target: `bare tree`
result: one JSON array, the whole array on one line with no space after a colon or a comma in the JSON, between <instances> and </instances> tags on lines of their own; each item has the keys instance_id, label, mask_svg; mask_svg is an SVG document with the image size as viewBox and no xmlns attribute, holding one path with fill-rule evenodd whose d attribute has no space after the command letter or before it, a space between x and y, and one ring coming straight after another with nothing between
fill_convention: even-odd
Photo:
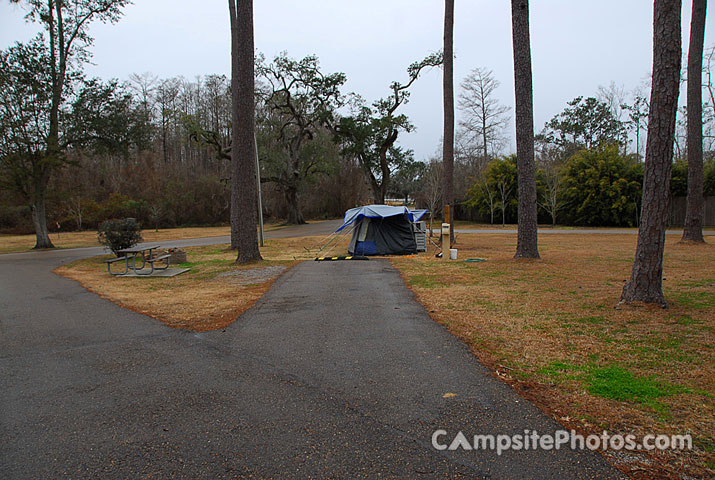
<instances>
[{"instance_id":1,"label":"bare tree","mask_svg":"<svg viewBox=\"0 0 715 480\"><path fill-rule=\"evenodd\" d=\"M481 143L484 162L489 162L489 152L493 153L501 147L504 141L503 131L506 127L509 119L507 115L509 107L500 105L494 94L500 83L493 76L492 71L482 68L475 68L461 83L462 90L459 96L459 107L463 114L460 124L469 134L471 138Z\"/></svg>"},{"instance_id":2,"label":"bare tree","mask_svg":"<svg viewBox=\"0 0 715 480\"><path fill-rule=\"evenodd\" d=\"M607 104L614 119L623 124L623 116L625 108L626 92L625 87L619 86L613 81L607 86L609 87L599 86L597 92L597 97L599 101ZM624 156L627 152L628 138L627 130L623 129L623 137L621 141Z\"/></svg>"},{"instance_id":3,"label":"bare tree","mask_svg":"<svg viewBox=\"0 0 715 480\"><path fill-rule=\"evenodd\" d=\"M454 0L445 0L444 29L444 58L443 91L444 123L443 154L443 185L442 194L443 212L446 206L450 206L449 222L450 226L450 241L454 243L454 212L452 211L454 204L454 101L453 74L453 62L454 58L453 47Z\"/></svg>"},{"instance_id":4,"label":"bare tree","mask_svg":"<svg viewBox=\"0 0 715 480\"><path fill-rule=\"evenodd\" d=\"M455 132L455 161L463 163L470 175L475 176L482 172L486 167L488 163L484 158L482 153L483 151L482 146L474 143L464 128L461 128Z\"/></svg>"},{"instance_id":5,"label":"bare tree","mask_svg":"<svg viewBox=\"0 0 715 480\"><path fill-rule=\"evenodd\" d=\"M162 81L157 87L155 92L157 105L159 109L162 150L162 156L165 164L169 162L170 137L170 133L175 128L177 116L177 108L176 104L180 86L180 80L176 78L171 78Z\"/></svg>"},{"instance_id":6,"label":"bare tree","mask_svg":"<svg viewBox=\"0 0 715 480\"><path fill-rule=\"evenodd\" d=\"M545 210L552 218L552 226L556 226L558 212L567 204L563 199L564 179L563 170L565 162L558 147L545 141L539 141L536 148L537 154L537 165L542 188L539 194L539 206Z\"/></svg>"},{"instance_id":7,"label":"bare tree","mask_svg":"<svg viewBox=\"0 0 715 480\"><path fill-rule=\"evenodd\" d=\"M687 147L688 169L688 188L686 214L682 241L705 243L702 231L704 208L703 183L704 172L703 161L703 136L702 127L703 123L702 106L702 67L705 23L707 0L693 0L692 15L688 56L687 87Z\"/></svg>"},{"instance_id":8,"label":"bare tree","mask_svg":"<svg viewBox=\"0 0 715 480\"><path fill-rule=\"evenodd\" d=\"M133 73L129 75L129 81L130 87L137 97L140 103L142 111L146 118L147 122L151 122L153 119L154 107L154 98L158 80L157 76L149 72L145 72L141 74Z\"/></svg>"},{"instance_id":9,"label":"bare tree","mask_svg":"<svg viewBox=\"0 0 715 480\"><path fill-rule=\"evenodd\" d=\"M654 43L652 83L643 187L642 210L636 252L631 277L624 287L621 298L624 303L639 301L667 306L662 287L663 257L669 205L669 188L672 171L673 149L681 64L681 0L654 0Z\"/></svg>"},{"instance_id":10,"label":"bare tree","mask_svg":"<svg viewBox=\"0 0 715 480\"><path fill-rule=\"evenodd\" d=\"M442 193L443 167L442 163L434 158L427 166L424 171L421 194L422 200L429 211L429 231L431 236L433 232L433 222L435 214L441 206L442 198L441 191Z\"/></svg>"},{"instance_id":11,"label":"bare tree","mask_svg":"<svg viewBox=\"0 0 715 480\"><path fill-rule=\"evenodd\" d=\"M641 156L641 132L647 130L649 103L638 88L633 93L633 103L622 105L623 109L628 111L628 119L625 123L629 130L633 130L635 133L636 155L640 162Z\"/></svg>"},{"instance_id":12,"label":"bare tree","mask_svg":"<svg viewBox=\"0 0 715 480\"><path fill-rule=\"evenodd\" d=\"M511 194L511 187L506 177L501 177L496 181L496 186L500 196L499 206L501 210L502 216L502 226L505 226L505 214ZM489 192L487 184L487 193Z\"/></svg>"},{"instance_id":13,"label":"bare tree","mask_svg":"<svg viewBox=\"0 0 715 480\"><path fill-rule=\"evenodd\" d=\"M253 0L229 0L229 7L231 31L232 69L232 164L231 227L232 243L238 250L237 263L241 264L261 260L260 252L258 246L257 219L256 155L255 132L255 103L253 12Z\"/></svg>"},{"instance_id":14,"label":"bare tree","mask_svg":"<svg viewBox=\"0 0 715 480\"><path fill-rule=\"evenodd\" d=\"M713 70L712 65L715 54L715 46L712 46L705 52L703 64L703 73L705 76L704 87L707 93L707 99L703 106L703 125L704 123L703 140L704 143L703 148L704 152L710 152L715 150L715 88L713 85Z\"/></svg>"},{"instance_id":15,"label":"bare tree","mask_svg":"<svg viewBox=\"0 0 715 480\"><path fill-rule=\"evenodd\" d=\"M536 178L534 154L533 107L532 75L529 24L529 5L528 0L512 0L513 56L514 54L516 131L518 179L518 237L515 258L539 258L538 246L537 201Z\"/></svg>"},{"instance_id":16,"label":"bare tree","mask_svg":"<svg viewBox=\"0 0 715 480\"><path fill-rule=\"evenodd\" d=\"M552 218L552 226L555 226L557 222L557 214L565 205L561 197L563 185L563 177L561 173L555 165L549 165L544 171L544 178L541 206Z\"/></svg>"},{"instance_id":17,"label":"bare tree","mask_svg":"<svg viewBox=\"0 0 715 480\"><path fill-rule=\"evenodd\" d=\"M477 183L479 188L483 193L484 203L488 206L490 214L490 224L494 224L494 215L497 205L495 196L495 192L493 191L486 175L482 174L479 179ZM504 223L504 208L502 208L503 225Z\"/></svg>"}]
</instances>

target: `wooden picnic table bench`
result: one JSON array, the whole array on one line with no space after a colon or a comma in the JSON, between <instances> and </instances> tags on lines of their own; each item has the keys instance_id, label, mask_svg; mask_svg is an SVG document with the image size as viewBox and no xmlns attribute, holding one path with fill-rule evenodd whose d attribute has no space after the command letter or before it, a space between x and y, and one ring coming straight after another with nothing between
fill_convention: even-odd
<instances>
[{"instance_id":1,"label":"wooden picnic table bench","mask_svg":"<svg viewBox=\"0 0 715 480\"><path fill-rule=\"evenodd\" d=\"M120 275L124 275L128 273L129 267L129 261L130 257L126 256L122 256L117 258L105 260L109 273L116 276ZM111 264L119 261L125 261L125 268L124 272L119 273L111 271Z\"/></svg>"},{"instance_id":2,"label":"wooden picnic table bench","mask_svg":"<svg viewBox=\"0 0 715 480\"><path fill-rule=\"evenodd\" d=\"M161 245L151 245L147 246L137 246L125 249L118 250L116 253L123 256L114 259L106 260L107 266L109 273L116 276L127 275L130 270L137 275L150 275L157 270L165 270L169 268L171 254L165 254L157 255L152 252L158 249ZM119 261L125 261L125 268L124 272L112 272L111 265ZM137 266L137 257L141 256L141 266ZM165 265L159 267L154 264L164 261ZM146 267L149 263L149 268Z\"/></svg>"}]
</instances>

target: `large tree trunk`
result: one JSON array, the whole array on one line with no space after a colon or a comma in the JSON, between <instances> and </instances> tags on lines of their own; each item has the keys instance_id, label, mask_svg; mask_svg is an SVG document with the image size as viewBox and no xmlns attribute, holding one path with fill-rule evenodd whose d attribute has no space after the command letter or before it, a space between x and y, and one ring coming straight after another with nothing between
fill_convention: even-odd
<instances>
[{"instance_id":1,"label":"large tree trunk","mask_svg":"<svg viewBox=\"0 0 715 480\"><path fill-rule=\"evenodd\" d=\"M232 238L232 244L238 248L237 263L246 263L262 259L258 248L257 219L256 153L255 138L254 67L253 4L253 0L229 0L229 9L231 17L232 75L232 191L231 200Z\"/></svg>"},{"instance_id":2,"label":"large tree trunk","mask_svg":"<svg viewBox=\"0 0 715 480\"><path fill-rule=\"evenodd\" d=\"M643 186L642 209L636 253L631 277L624 287L621 298L622 303L639 301L667 306L662 288L663 257L669 205L669 187L671 178L676 116L681 64L681 0L654 0L654 43L652 84Z\"/></svg>"},{"instance_id":3,"label":"large tree trunk","mask_svg":"<svg viewBox=\"0 0 715 480\"><path fill-rule=\"evenodd\" d=\"M532 76L529 25L529 7L528 0L512 0L512 14L513 46L515 81L517 165L518 175L518 238L515 258L539 258L537 233L538 229L537 218L537 198L534 149Z\"/></svg>"},{"instance_id":4,"label":"large tree trunk","mask_svg":"<svg viewBox=\"0 0 715 480\"><path fill-rule=\"evenodd\" d=\"M374 174L367 169L368 173L369 183L373 196L373 203L378 204L384 204L385 196L381 184L377 180Z\"/></svg>"},{"instance_id":5,"label":"large tree trunk","mask_svg":"<svg viewBox=\"0 0 715 480\"><path fill-rule=\"evenodd\" d=\"M33 249L54 248L54 246L49 237L49 233L47 225L46 212L45 193L47 186L47 181L42 180L43 185L36 185L35 187L36 191L31 206L32 218L35 229L36 239L36 244Z\"/></svg>"},{"instance_id":6,"label":"large tree trunk","mask_svg":"<svg viewBox=\"0 0 715 480\"><path fill-rule=\"evenodd\" d=\"M290 163L289 167L292 172L284 185L283 190L285 200L289 209L288 215L286 223L292 225L300 225L306 223L302 214L299 199L299 186L301 182L300 173L300 159L299 155L300 147L300 141L290 151Z\"/></svg>"},{"instance_id":7,"label":"large tree trunk","mask_svg":"<svg viewBox=\"0 0 715 480\"><path fill-rule=\"evenodd\" d=\"M380 185L379 189L376 194L376 203L379 204L385 204L385 201L387 197L387 186L384 182Z\"/></svg>"},{"instance_id":8,"label":"large tree trunk","mask_svg":"<svg viewBox=\"0 0 715 480\"><path fill-rule=\"evenodd\" d=\"M384 204L385 202L386 195L381 185L376 184L372 184L371 186L373 194L374 202L376 204Z\"/></svg>"},{"instance_id":9,"label":"large tree trunk","mask_svg":"<svg viewBox=\"0 0 715 480\"><path fill-rule=\"evenodd\" d=\"M704 239L702 231L704 207L703 182L704 173L703 166L702 127L702 65L706 11L707 0L693 0L687 72L687 147L688 169L688 188L686 214L682 241L696 242L703 243Z\"/></svg>"},{"instance_id":10,"label":"large tree trunk","mask_svg":"<svg viewBox=\"0 0 715 480\"><path fill-rule=\"evenodd\" d=\"M289 186L284 188L284 196L289 209L286 223L292 225L300 225L306 223L301 210L298 198L298 191L296 186Z\"/></svg>"},{"instance_id":11,"label":"large tree trunk","mask_svg":"<svg viewBox=\"0 0 715 480\"><path fill-rule=\"evenodd\" d=\"M454 152L454 99L453 76L453 34L454 12L454 0L445 0L444 31L444 46L443 57L444 61L443 88L444 128L443 137L443 213L446 206L450 206L449 222L450 226L450 240L454 243L454 194L453 190Z\"/></svg>"}]
</instances>

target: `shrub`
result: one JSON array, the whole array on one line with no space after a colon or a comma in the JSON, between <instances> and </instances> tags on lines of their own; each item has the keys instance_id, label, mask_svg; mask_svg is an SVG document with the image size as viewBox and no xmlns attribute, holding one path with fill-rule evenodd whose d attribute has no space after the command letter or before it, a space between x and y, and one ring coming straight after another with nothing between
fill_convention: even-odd
<instances>
[{"instance_id":1,"label":"shrub","mask_svg":"<svg viewBox=\"0 0 715 480\"><path fill-rule=\"evenodd\" d=\"M120 219L107 220L100 225L98 233L98 239L101 244L109 248L112 252L118 256L117 251L131 247L142 241L141 230L139 223L134 218L126 218Z\"/></svg>"},{"instance_id":2,"label":"shrub","mask_svg":"<svg viewBox=\"0 0 715 480\"><path fill-rule=\"evenodd\" d=\"M565 204L563 218L573 225L598 226L637 226L637 216L639 212L642 193L641 189L643 174L643 166L630 157L621 155L616 146L606 146L593 150L581 150L571 157L566 163L564 171L564 183L563 200Z\"/></svg>"}]
</instances>

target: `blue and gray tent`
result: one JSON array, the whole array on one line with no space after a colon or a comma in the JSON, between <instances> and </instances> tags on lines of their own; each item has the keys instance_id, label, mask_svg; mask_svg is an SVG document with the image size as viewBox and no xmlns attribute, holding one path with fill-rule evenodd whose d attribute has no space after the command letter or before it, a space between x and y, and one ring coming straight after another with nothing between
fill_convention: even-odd
<instances>
[{"instance_id":1,"label":"blue and gray tent","mask_svg":"<svg viewBox=\"0 0 715 480\"><path fill-rule=\"evenodd\" d=\"M351 209L346 212L343 224L336 232L340 232L348 227L352 227L352 237L348 247L348 254L353 255L404 255L417 253L417 246L413 224L418 221L426 212L426 210L411 210L406 207L396 207L384 205L370 205Z\"/></svg>"}]
</instances>

